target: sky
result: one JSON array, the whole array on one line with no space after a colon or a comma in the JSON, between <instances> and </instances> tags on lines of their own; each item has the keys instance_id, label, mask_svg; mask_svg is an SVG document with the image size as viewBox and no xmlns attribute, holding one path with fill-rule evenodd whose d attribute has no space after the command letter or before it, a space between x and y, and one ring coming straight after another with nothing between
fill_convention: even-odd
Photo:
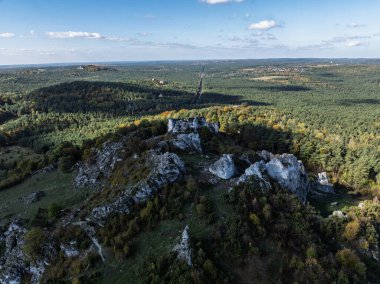
<instances>
[{"instance_id":1,"label":"sky","mask_svg":"<svg viewBox=\"0 0 380 284\"><path fill-rule=\"evenodd\" d=\"M87 62L178 60L236 59L275 58L380 58L380 1L374 0L0 0L0 65Z\"/></svg>"}]
</instances>

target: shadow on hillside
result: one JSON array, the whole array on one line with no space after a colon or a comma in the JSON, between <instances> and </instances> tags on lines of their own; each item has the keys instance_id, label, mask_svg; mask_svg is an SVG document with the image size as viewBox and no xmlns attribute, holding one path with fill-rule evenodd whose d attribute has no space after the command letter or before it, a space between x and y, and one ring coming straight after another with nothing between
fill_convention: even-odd
<instances>
[{"instance_id":1,"label":"shadow on hillside","mask_svg":"<svg viewBox=\"0 0 380 284\"><path fill-rule=\"evenodd\" d=\"M337 101L337 104L344 106L350 106L362 104L373 105L380 105L380 100L378 99L345 99L347 100L343 100Z\"/></svg>"},{"instance_id":2,"label":"shadow on hillside","mask_svg":"<svg viewBox=\"0 0 380 284\"><path fill-rule=\"evenodd\" d=\"M226 104L226 105L230 104L234 104L234 105L243 103L248 105L257 106L268 106L272 104L262 102L247 100L242 100L242 97L237 95L229 95L217 93L203 93L199 100L199 106L202 106L202 104Z\"/></svg>"},{"instance_id":3,"label":"shadow on hillside","mask_svg":"<svg viewBox=\"0 0 380 284\"><path fill-rule=\"evenodd\" d=\"M263 125L259 125L246 123L242 126L238 135L238 143L243 146L256 151L266 150L275 154L280 154L289 152L290 150L291 133L286 131L273 129L274 128Z\"/></svg>"},{"instance_id":4,"label":"shadow on hillside","mask_svg":"<svg viewBox=\"0 0 380 284\"><path fill-rule=\"evenodd\" d=\"M325 72L323 73L319 73L318 75L322 77L329 78L334 78L338 77L337 74L329 72Z\"/></svg>"},{"instance_id":5,"label":"shadow on hillside","mask_svg":"<svg viewBox=\"0 0 380 284\"><path fill-rule=\"evenodd\" d=\"M309 87L296 85L285 85L281 86L260 86L255 88L264 91L283 92L298 92L309 91L313 90Z\"/></svg>"},{"instance_id":6,"label":"shadow on hillside","mask_svg":"<svg viewBox=\"0 0 380 284\"><path fill-rule=\"evenodd\" d=\"M153 114L160 113L167 110L175 110L183 108L200 108L214 104L233 104L246 103L252 105L269 105L265 103L247 101L243 101L240 96L214 93L207 93L203 94L197 104L194 104L195 93L179 90L165 89L165 87L153 86L151 87L132 83L104 82L74 81L75 82L64 83L39 89L32 92L28 95L28 99L34 103L34 108L40 112L49 113L49 112L66 113L104 113L112 115L134 115Z\"/></svg>"}]
</instances>

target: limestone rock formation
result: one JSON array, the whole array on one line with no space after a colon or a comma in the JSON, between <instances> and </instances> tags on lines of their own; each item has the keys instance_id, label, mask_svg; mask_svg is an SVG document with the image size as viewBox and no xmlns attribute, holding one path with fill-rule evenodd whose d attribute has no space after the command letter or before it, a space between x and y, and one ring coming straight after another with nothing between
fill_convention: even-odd
<instances>
[{"instance_id":1,"label":"limestone rock formation","mask_svg":"<svg viewBox=\"0 0 380 284\"><path fill-rule=\"evenodd\" d=\"M171 143L173 146L181 150L189 152L193 152L202 153L202 150L200 137L198 133L186 133L188 134L182 133L184 134L178 134L175 140L172 140Z\"/></svg>"},{"instance_id":2,"label":"limestone rock formation","mask_svg":"<svg viewBox=\"0 0 380 284\"><path fill-rule=\"evenodd\" d=\"M0 236L0 242L4 244L5 246L3 254L0 258L0 283L15 283L13 284L23 283L23 279L25 275L30 275L30 283L39 283L45 270L45 267L49 261L55 254L54 246L51 240L47 240L43 248L43 257L30 263L23 251L24 241L25 235L28 231L16 220L12 222Z\"/></svg>"},{"instance_id":3,"label":"limestone rock formation","mask_svg":"<svg viewBox=\"0 0 380 284\"><path fill-rule=\"evenodd\" d=\"M269 178L265 172L266 170L266 165L264 161L260 161L253 164L245 170L245 172L238 180L237 184L239 184L247 182L248 180L253 178L260 188L264 190L269 189L271 189L271 185L269 179Z\"/></svg>"},{"instance_id":4,"label":"limestone rock formation","mask_svg":"<svg viewBox=\"0 0 380 284\"><path fill-rule=\"evenodd\" d=\"M93 209L92 214L96 219L105 219L111 212L129 213L130 209L133 204L139 204L148 201L156 192L167 184L171 184L182 179L185 173L185 166L183 162L176 154L167 152L163 154L158 154L151 150L149 158L149 162L152 168L151 171L147 177L139 182L134 186L127 188L113 203L95 208Z\"/></svg>"},{"instance_id":5,"label":"limestone rock formation","mask_svg":"<svg viewBox=\"0 0 380 284\"><path fill-rule=\"evenodd\" d=\"M318 173L318 178L316 182L314 183L314 187L313 189L321 193L335 193L333 185L329 182L328 177L326 172L320 172L322 173Z\"/></svg>"},{"instance_id":6,"label":"limestone rock formation","mask_svg":"<svg viewBox=\"0 0 380 284\"><path fill-rule=\"evenodd\" d=\"M109 178L117 162L121 160L119 154L124 145L120 142L107 142L102 145L101 149L95 149L94 158L89 161L82 162L78 164L78 173L75 179L75 185L78 187L99 186L101 182L100 179L102 177Z\"/></svg>"},{"instance_id":7,"label":"limestone rock formation","mask_svg":"<svg viewBox=\"0 0 380 284\"><path fill-rule=\"evenodd\" d=\"M283 188L288 190L297 195L298 199L303 203L305 203L310 188L308 179L307 174L302 162L297 160L296 156L289 154L284 154L282 155L272 156L271 160L266 164L266 168L267 172L271 179L275 181Z\"/></svg>"},{"instance_id":8,"label":"limestone rock formation","mask_svg":"<svg viewBox=\"0 0 380 284\"><path fill-rule=\"evenodd\" d=\"M218 133L219 131L219 124L217 123L208 123L204 117L195 117L195 118L188 120L183 120L169 119L168 122L168 133L172 133L174 134L181 133L185 133L191 131L196 131L200 128L202 127L206 127L211 131L214 133Z\"/></svg>"},{"instance_id":9,"label":"limestone rock formation","mask_svg":"<svg viewBox=\"0 0 380 284\"><path fill-rule=\"evenodd\" d=\"M192 253L190 244L189 227L187 225L182 233L182 236L179 244L176 245L173 249L177 254L178 259L184 261L190 266L192 266Z\"/></svg>"},{"instance_id":10,"label":"limestone rock formation","mask_svg":"<svg viewBox=\"0 0 380 284\"><path fill-rule=\"evenodd\" d=\"M209 171L220 178L225 179L229 179L235 176L237 172L237 170L235 164L233 160L233 156L230 154L224 154L222 157L209 167Z\"/></svg>"}]
</instances>

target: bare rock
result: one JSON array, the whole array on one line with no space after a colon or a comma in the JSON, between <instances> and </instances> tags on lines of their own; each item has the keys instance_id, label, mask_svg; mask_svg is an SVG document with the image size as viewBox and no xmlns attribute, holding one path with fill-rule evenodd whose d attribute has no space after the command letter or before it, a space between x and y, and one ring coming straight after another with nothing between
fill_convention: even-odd
<instances>
[{"instance_id":1,"label":"bare rock","mask_svg":"<svg viewBox=\"0 0 380 284\"><path fill-rule=\"evenodd\" d=\"M314 183L313 190L315 193L330 194L334 194L335 192L333 185L329 182L328 177L326 172L321 172L323 173L318 173L318 178L316 182Z\"/></svg>"},{"instance_id":2,"label":"bare rock","mask_svg":"<svg viewBox=\"0 0 380 284\"><path fill-rule=\"evenodd\" d=\"M23 283L24 276L29 275L31 279L30 283L40 283L43 274L46 266L51 258L55 257L55 251L53 242L50 238L44 243L42 257L30 263L27 257L23 252L24 240L27 231L18 220L14 220L0 236L0 240L5 246L4 252L0 259L0 283Z\"/></svg>"},{"instance_id":3,"label":"bare rock","mask_svg":"<svg viewBox=\"0 0 380 284\"><path fill-rule=\"evenodd\" d=\"M266 164L266 168L267 172L271 179L277 182L282 188L286 189L295 194L302 203L305 203L310 188L308 179L307 174L302 162L297 160L296 156L289 154L284 154L282 155L272 156L271 160Z\"/></svg>"},{"instance_id":4,"label":"bare rock","mask_svg":"<svg viewBox=\"0 0 380 284\"><path fill-rule=\"evenodd\" d=\"M45 194L43 191L37 191L20 198L21 199L19 200L28 205L39 201Z\"/></svg>"},{"instance_id":5,"label":"bare rock","mask_svg":"<svg viewBox=\"0 0 380 284\"><path fill-rule=\"evenodd\" d=\"M245 183L246 182L250 179L254 179L255 183L257 183L260 188L264 190L270 189L272 188L270 183L269 178L265 172L266 172L266 165L264 161L260 161L253 164L245 170L245 173L238 179L237 184Z\"/></svg>"},{"instance_id":6,"label":"bare rock","mask_svg":"<svg viewBox=\"0 0 380 284\"><path fill-rule=\"evenodd\" d=\"M121 160L119 154L124 145L120 142L107 142L102 145L101 149L95 149L94 158L84 162L78 163L78 173L75 179L75 184L77 187L100 186L102 177L109 178L117 162Z\"/></svg>"},{"instance_id":7,"label":"bare rock","mask_svg":"<svg viewBox=\"0 0 380 284\"><path fill-rule=\"evenodd\" d=\"M235 164L233 160L233 156L230 154L224 154L222 157L209 167L209 171L220 178L225 179L229 179L235 176L237 172L237 170Z\"/></svg>"},{"instance_id":8,"label":"bare rock","mask_svg":"<svg viewBox=\"0 0 380 284\"><path fill-rule=\"evenodd\" d=\"M177 253L177 256L179 260L184 261L190 266L192 266L192 253L190 244L189 227L187 225L182 233L182 236L179 244L176 245L173 249L173 251Z\"/></svg>"},{"instance_id":9,"label":"bare rock","mask_svg":"<svg viewBox=\"0 0 380 284\"><path fill-rule=\"evenodd\" d=\"M340 210L336 210L338 211L334 211L330 216L331 217L343 218L347 218L347 215L343 212Z\"/></svg>"},{"instance_id":10,"label":"bare rock","mask_svg":"<svg viewBox=\"0 0 380 284\"><path fill-rule=\"evenodd\" d=\"M181 120L169 119L168 122L168 132L171 133L177 134L178 133L185 133L191 131L197 131L199 128L206 127L211 131L214 133L218 133L219 131L219 124L217 123L208 123L204 117L195 117L195 118L188 120Z\"/></svg>"},{"instance_id":11,"label":"bare rock","mask_svg":"<svg viewBox=\"0 0 380 284\"><path fill-rule=\"evenodd\" d=\"M92 214L96 219L104 219L114 212L123 213L129 213L132 205L135 204L139 204L147 201L154 196L155 193L166 185L171 184L182 179L185 173L185 166L183 162L176 154L167 152L163 154L158 154L151 150L148 161L152 168L151 171L147 177L139 182L135 185L126 189L115 201L110 204L101 206L93 209Z\"/></svg>"},{"instance_id":12,"label":"bare rock","mask_svg":"<svg viewBox=\"0 0 380 284\"><path fill-rule=\"evenodd\" d=\"M189 152L193 152L202 153L202 150L200 137L198 133L188 133L186 134L178 134L175 140L172 140L171 143L173 146L181 150Z\"/></svg>"}]
</instances>

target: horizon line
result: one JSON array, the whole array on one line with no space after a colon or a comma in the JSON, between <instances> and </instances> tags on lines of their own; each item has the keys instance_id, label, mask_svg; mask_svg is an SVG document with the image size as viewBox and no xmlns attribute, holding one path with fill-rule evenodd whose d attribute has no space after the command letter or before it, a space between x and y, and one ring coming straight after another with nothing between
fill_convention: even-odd
<instances>
[{"instance_id":1,"label":"horizon line","mask_svg":"<svg viewBox=\"0 0 380 284\"><path fill-rule=\"evenodd\" d=\"M380 60L380 57L269 57L267 58L246 58L234 59L230 58L214 59L185 59L149 60L123 60L119 61L115 60L109 61L86 61L64 62L29 63L21 64L0 64L0 68L16 68L44 66L49 67L60 66L64 66L89 65L93 64L102 65L100 64L107 65L129 64L148 63L162 63L169 62L173 63L178 62L204 62L227 61L251 61L274 60L272 61L281 60Z\"/></svg>"}]
</instances>

